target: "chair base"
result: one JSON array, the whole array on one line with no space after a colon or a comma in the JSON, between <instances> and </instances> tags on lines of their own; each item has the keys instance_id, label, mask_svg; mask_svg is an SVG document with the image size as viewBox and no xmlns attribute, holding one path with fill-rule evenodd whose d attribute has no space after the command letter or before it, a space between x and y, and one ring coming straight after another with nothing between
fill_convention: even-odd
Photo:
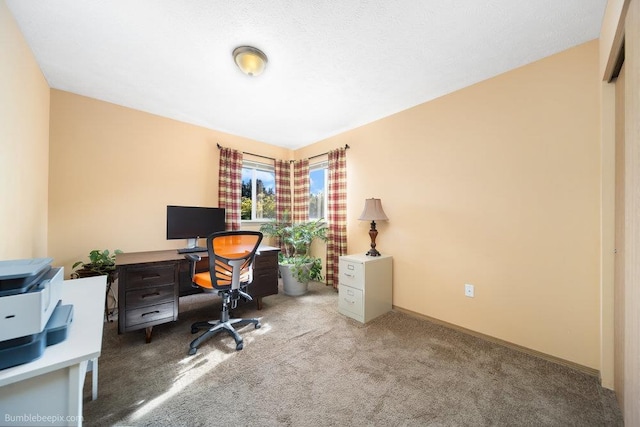
<instances>
[{"instance_id":1,"label":"chair base","mask_svg":"<svg viewBox=\"0 0 640 427\"><path fill-rule=\"evenodd\" d=\"M191 333L194 334L204 327L209 327L207 331L191 342L188 354L193 356L197 351L198 346L203 342L219 332L224 330L232 336L236 343L236 351L242 350L243 346L243 340L234 328L233 325L239 325L254 324L255 329L259 329L261 325L259 320L255 318L243 319L232 318L225 321L221 320L217 320L198 322L191 325Z\"/></svg>"}]
</instances>

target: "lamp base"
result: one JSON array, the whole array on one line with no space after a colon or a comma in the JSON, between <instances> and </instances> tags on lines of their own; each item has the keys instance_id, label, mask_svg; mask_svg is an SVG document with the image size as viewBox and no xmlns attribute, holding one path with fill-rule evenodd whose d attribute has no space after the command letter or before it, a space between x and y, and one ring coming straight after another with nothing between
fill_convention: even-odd
<instances>
[{"instance_id":1,"label":"lamp base","mask_svg":"<svg viewBox=\"0 0 640 427\"><path fill-rule=\"evenodd\" d=\"M380 252L376 250L376 244L375 242L378 232L376 229L376 225L374 220L371 223L371 228L369 232L369 234L371 241L371 247L369 251L364 255L369 256L380 256Z\"/></svg>"},{"instance_id":2,"label":"lamp base","mask_svg":"<svg viewBox=\"0 0 640 427\"><path fill-rule=\"evenodd\" d=\"M380 252L375 249L372 248L364 255L369 256L375 257L381 255Z\"/></svg>"}]
</instances>

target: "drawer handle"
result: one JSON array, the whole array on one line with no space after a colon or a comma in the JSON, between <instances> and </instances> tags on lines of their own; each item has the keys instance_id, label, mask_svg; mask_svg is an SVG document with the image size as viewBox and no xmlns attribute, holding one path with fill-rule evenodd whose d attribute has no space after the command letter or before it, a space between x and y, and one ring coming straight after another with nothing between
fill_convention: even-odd
<instances>
[{"instance_id":1,"label":"drawer handle","mask_svg":"<svg viewBox=\"0 0 640 427\"><path fill-rule=\"evenodd\" d=\"M347 269L352 270L356 269L355 268L354 265L348 264L347 267Z\"/></svg>"},{"instance_id":2,"label":"drawer handle","mask_svg":"<svg viewBox=\"0 0 640 427\"><path fill-rule=\"evenodd\" d=\"M145 280L158 278L161 277L160 274L156 273L152 274L146 275L143 274L141 278L141 280Z\"/></svg>"},{"instance_id":3,"label":"drawer handle","mask_svg":"<svg viewBox=\"0 0 640 427\"><path fill-rule=\"evenodd\" d=\"M353 294L355 293L351 290L347 290L347 294L351 296L355 295Z\"/></svg>"},{"instance_id":4,"label":"drawer handle","mask_svg":"<svg viewBox=\"0 0 640 427\"><path fill-rule=\"evenodd\" d=\"M145 313L144 313L140 316L143 317L147 315L156 314L160 313L160 311L156 310L154 311L153 311Z\"/></svg>"},{"instance_id":5,"label":"drawer handle","mask_svg":"<svg viewBox=\"0 0 640 427\"><path fill-rule=\"evenodd\" d=\"M350 300L346 298L344 298L344 301L348 303L348 304L352 304L352 305L356 302L351 300Z\"/></svg>"},{"instance_id":6,"label":"drawer handle","mask_svg":"<svg viewBox=\"0 0 640 427\"><path fill-rule=\"evenodd\" d=\"M354 277L354 275L352 274L344 273L345 276L350 277Z\"/></svg>"},{"instance_id":7,"label":"drawer handle","mask_svg":"<svg viewBox=\"0 0 640 427\"><path fill-rule=\"evenodd\" d=\"M141 296L142 299L153 296L159 296L160 294L160 292L156 291L156 292L145 294Z\"/></svg>"}]
</instances>

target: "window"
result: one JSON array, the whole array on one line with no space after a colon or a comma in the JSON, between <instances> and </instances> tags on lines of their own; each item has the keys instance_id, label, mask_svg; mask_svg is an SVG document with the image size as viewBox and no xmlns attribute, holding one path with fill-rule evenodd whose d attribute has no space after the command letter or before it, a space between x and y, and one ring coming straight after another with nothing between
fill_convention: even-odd
<instances>
[{"instance_id":1,"label":"window","mask_svg":"<svg viewBox=\"0 0 640 427\"><path fill-rule=\"evenodd\" d=\"M250 220L275 219L275 175L273 166L254 162L243 161L242 176L241 220Z\"/></svg>"},{"instance_id":2,"label":"window","mask_svg":"<svg viewBox=\"0 0 640 427\"><path fill-rule=\"evenodd\" d=\"M328 163L324 162L314 165L310 165L309 170L309 186L310 190L309 207L309 219L315 219L326 218L327 192Z\"/></svg>"}]
</instances>

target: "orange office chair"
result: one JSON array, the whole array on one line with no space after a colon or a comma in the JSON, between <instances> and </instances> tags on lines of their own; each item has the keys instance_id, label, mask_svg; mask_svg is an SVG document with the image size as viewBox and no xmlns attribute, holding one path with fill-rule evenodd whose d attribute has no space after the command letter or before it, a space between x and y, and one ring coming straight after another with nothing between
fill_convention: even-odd
<instances>
[{"instance_id":1,"label":"orange office chair","mask_svg":"<svg viewBox=\"0 0 640 427\"><path fill-rule=\"evenodd\" d=\"M200 287L206 292L217 292L222 298L222 307L220 319L193 323L190 330L194 335L200 328L207 327L207 331L191 342L188 354L193 356L201 343L222 330L228 332L234 339L236 343L236 350L241 350L244 342L233 326L254 323L256 330L262 326L257 318L243 319L237 319L229 318L229 310L235 308L240 298L250 302L252 298L247 292L247 287L253 280L253 263L257 249L263 238L263 233L255 231L225 231L211 234L207 239L209 271L196 273L196 262L201 260L200 256L194 253L184 255L191 263L191 277L194 286Z\"/></svg>"}]
</instances>

